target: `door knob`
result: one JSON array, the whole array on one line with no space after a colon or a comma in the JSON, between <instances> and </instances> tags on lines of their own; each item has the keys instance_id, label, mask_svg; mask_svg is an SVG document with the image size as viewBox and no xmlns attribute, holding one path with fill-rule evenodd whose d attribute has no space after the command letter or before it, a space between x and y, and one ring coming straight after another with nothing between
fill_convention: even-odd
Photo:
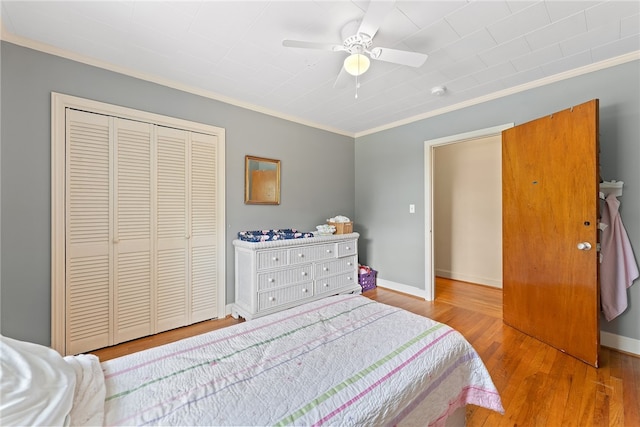
<instances>
[{"instance_id":1,"label":"door knob","mask_svg":"<svg viewBox=\"0 0 640 427\"><path fill-rule=\"evenodd\" d=\"M590 250L592 246L591 245L589 242L582 242L577 244L577 248L580 250L584 250L585 251Z\"/></svg>"}]
</instances>

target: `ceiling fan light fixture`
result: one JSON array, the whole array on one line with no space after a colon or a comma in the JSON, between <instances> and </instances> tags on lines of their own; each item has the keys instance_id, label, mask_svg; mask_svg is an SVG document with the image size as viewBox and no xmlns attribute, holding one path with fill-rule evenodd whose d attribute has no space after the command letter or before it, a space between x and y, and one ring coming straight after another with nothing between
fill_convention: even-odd
<instances>
[{"instance_id":1,"label":"ceiling fan light fixture","mask_svg":"<svg viewBox=\"0 0 640 427\"><path fill-rule=\"evenodd\" d=\"M355 53L348 56L344 61L344 68L346 72L354 76L358 76L363 74L368 70L370 66L370 62L369 58L365 55L360 53Z\"/></svg>"}]
</instances>

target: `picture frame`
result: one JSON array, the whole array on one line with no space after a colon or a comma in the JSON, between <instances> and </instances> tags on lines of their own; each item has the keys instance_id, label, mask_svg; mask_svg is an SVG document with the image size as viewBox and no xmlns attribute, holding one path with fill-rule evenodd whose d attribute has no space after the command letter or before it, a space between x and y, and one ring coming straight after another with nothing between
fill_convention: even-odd
<instances>
[{"instance_id":1,"label":"picture frame","mask_svg":"<svg viewBox=\"0 0 640 427\"><path fill-rule=\"evenodd\" d=\"M261 157L245 155L245 204L276 205L280 205L280 160L272 159Z\"/></svg>"}]
</instances>

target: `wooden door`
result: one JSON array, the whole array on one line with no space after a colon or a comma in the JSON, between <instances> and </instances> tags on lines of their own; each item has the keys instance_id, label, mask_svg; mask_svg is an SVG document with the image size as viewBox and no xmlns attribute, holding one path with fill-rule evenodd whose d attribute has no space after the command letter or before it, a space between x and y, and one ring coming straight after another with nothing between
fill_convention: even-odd
<instances>
[{"instance_id":1,"label":"wooden door","mask_svg":"<svg viewBox=\"0 0 640 427\"><path fill-rule=\"evenodd\" d=\"M597 243L598 239L598 101L597 99L503 131L503 315L505 323L566 353L597 367L599 343L599 296Z\"/></svg>"}]
</instances>

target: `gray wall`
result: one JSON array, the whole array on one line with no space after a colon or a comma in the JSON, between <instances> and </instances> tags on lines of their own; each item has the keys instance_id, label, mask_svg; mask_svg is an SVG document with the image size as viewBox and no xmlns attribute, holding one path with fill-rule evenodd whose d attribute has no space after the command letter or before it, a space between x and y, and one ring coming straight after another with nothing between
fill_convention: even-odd
<instances>
[{"instance_id":1,"label":"gray wall","mask_svg":"<svg viewBox=\"0 0 640 427\"><path fill-rule=\"evenodd\" d=\"M234 300L233 251L232 241L240 230L292 227L307 231L336 214L354 217L354 142L352 138L320 130L83 64L8 43L1 42L1 148L0 181L1 185L0 274L1 334L46 345L50 345L50 143L50 107L52 91L226 128L226 209L227 233L226 300L228 304ZM281 204L277 206L244 205L244 158L247 154L281 160ZM332 153L328 157L317 153Z\"/></svg>"},{"instance_id":2,"label":"gray wall","mask_svg":"<svg viewBox=\"0 0 640 427\"><path fill-rule=\"evenodd\" d=\"M640 258L640 128L640 61L628 63L509 96L356 139L356 222L362 235L359 247L360 261L379 271L378 278L425 290L424 161L424 141L510 123L520 124L595 98L600 99L600 158L603 179L625 181L620 211L637 258ZM628 291L630 308L613 322L601 321L602 331L640 340L640 285L638 280ZM408 214L409 203L416 203L416 215Z\"/></svg>"},{"instance_id":3,"label":"gray wall","mask_svg":"<svg viewBox=\"0 0 640 427\"><path fill-rule=\"evenodd\" d=\"M50 345L50 95L53 91L218 126L226 129L227 304L233 301L233 248L231 242L240 230L286 227L310 230L330 216L341 214L355 218L355 228L362 236L359 248L361 260L379 271L380 278L424 289L424 141L512 122L519 124L594 98L600 98L601 163L603 178L625 180L621 213L636 253L640 252L640 139L640 111L639 62L633 62L356 139L355 152L352 138L337 135L72 61L2 42L1 46L0 219L0 318L2 335ZM243 201L245 154L280 159L282 163L282 197L280 206L246 206ZM629 289L631 307L615 321L601 323L604 331L640 340L640 287L637 283ZM409 203L416 203L416 215L408 214ZM332 152L332 156L315 156L320 152Z\"/></svg>"}]
</instances>

